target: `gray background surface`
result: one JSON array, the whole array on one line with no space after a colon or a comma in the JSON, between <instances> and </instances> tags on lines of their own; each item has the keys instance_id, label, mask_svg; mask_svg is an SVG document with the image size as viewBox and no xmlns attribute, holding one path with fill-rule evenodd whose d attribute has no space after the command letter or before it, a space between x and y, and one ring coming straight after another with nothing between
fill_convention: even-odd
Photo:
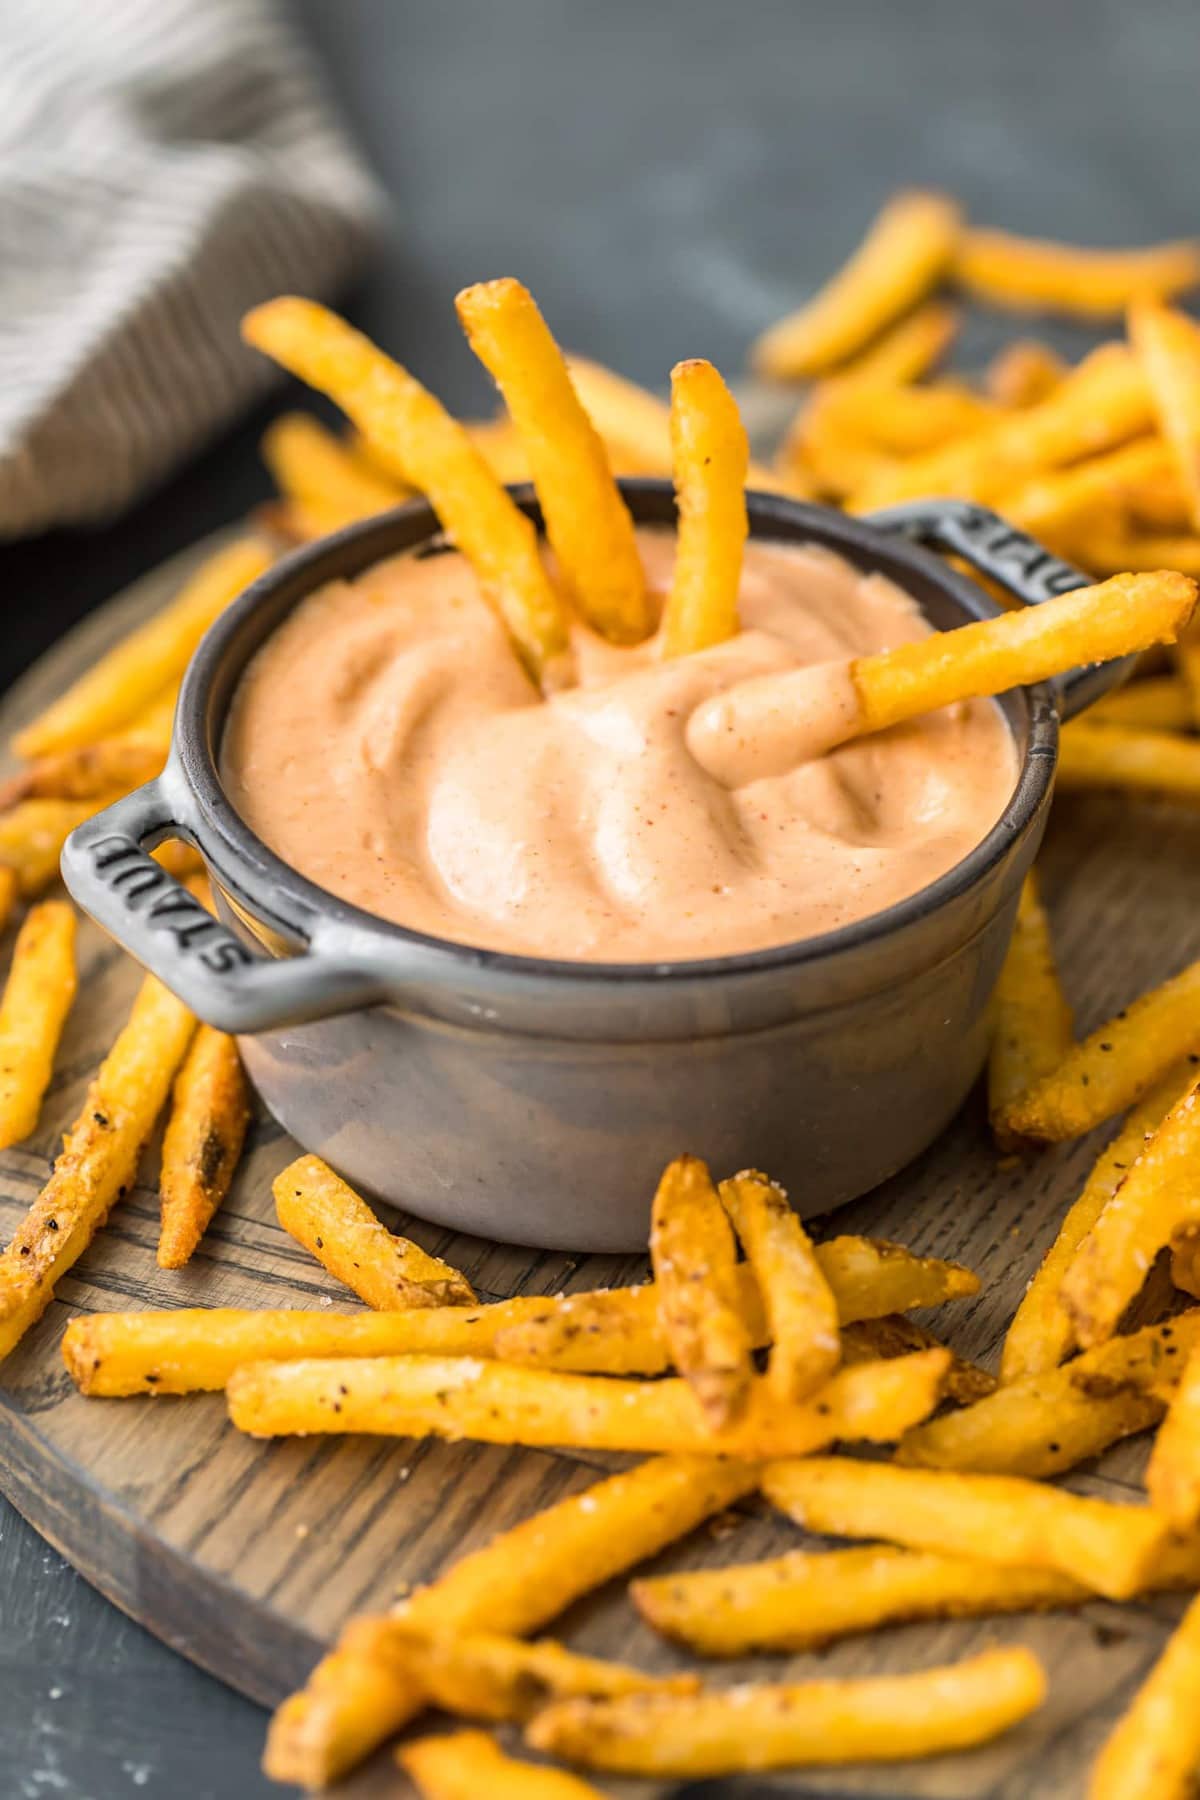
<instances>
[{"instance_id":1,"label":"gray background surface","mask_svg":"<svg viewBox=\"0 0 1200 1800\"><path fill-rule=\"evenodd\" d=\"M1104 244L1184 234L1200 227L1199 13L1191 0L839 0L331 0L294 0L293 9L395 204L393 236L350 310L454 404L479 408L487 395L453 321L452 293L471 279L514 273L532 286L561 339L657 386L680 355L707 355L734 374L752 333L800 298L851 246L875 207L898 183L938 183L960 194L981 221ZM119 1618L0 1504L0 1800L217 1800L252 1800L273 1790L256 1773L263 1717ZM263 412L107 531L51 536L0 550L0 685L106 594L266 494L254 450ZM1008 321L978 321L963 351L969 361L1011 330Z\"/></svg>"}]
</instances>

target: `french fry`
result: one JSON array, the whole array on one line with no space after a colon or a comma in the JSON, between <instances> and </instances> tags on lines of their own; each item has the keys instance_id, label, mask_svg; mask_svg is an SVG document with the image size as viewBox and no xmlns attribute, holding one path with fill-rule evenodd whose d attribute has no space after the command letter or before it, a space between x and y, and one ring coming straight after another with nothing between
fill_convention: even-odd
<instances>
[{"instance_id":1,"label":"french fry","mask_svg":"<svg viewBox=\"0 0 1200 1800\"><path fill-rule=\"evenodd\" d=\"M231 1420L253 1437L337 1432L440 1437L525 1445L727 1456L756 1461L773 1454L800 1456L838 1440L892 1441L928 1414L938 1401L949 1360L946 1351L931 1351L840 1371L810 1399L783 1409L763 1384L757 1384L739 1422L717 1431L705 1426L689 1384L679 1378L647 1382L553 1372L467 1358L411 1356L256 1364L234 1371L226 1390Z\"/></svg>"},{"instance_id":2,"label":"french fry","mask_svg":"<svg viewBox=\"0 0 1200 1800\"><path fill-rule=\"evenodd\" d=\"M737 406L714 366L695 358L672 369L671 433L678 522L674 567L661 627L665 654L673 657L705 649L736 635L738 628L738 594L748 525L745 498L749 446Z\"/></svg>"},{"instance_id":3,"label":"french fry","mask_svg":"<svg viewBox=\"0 0 1200 1800\"><path fill-rule=\"evenodd\" d=\"M1168 567L1189 575L1200 575L1200 535L1194 533L1170 534L1114 526L1110 523L1107 527L1090 526L1080 533L1079 555L1086 558L1088 569L1102 575L1124 571L1140 571Z\"/></svg>"},{"instance_id":4,"label":"french fry","mask_svg":"<svg viewBox=\"0 0 1200 1800\"><path fill-rule=\"evenodd\" d=\"M472 1718L497 1722L526 1720L541 1706L557 1699L579 1696L614 1696L639 1692L694 1692L699 1684L695 1675L653 1677L625 1664L578 1655L551 1639L529 1643L517 1637L484 1630L442 1631L402 1617L386 1616L356 1618L346 1629L341 1643L346 1650L389 1667L424 1690L430 1702L443 1710Z\"/></svg>"},{"instance_id":5,"label":"french fry","mask_svg":"<svg viewBox=\"0 0 1200 1800\"><path fill-rule=\"evenodd\" d=\"M0 787L0 812L29 799L94 799L98 795L128 790L154 777L162 769L169 747L178 686L173 683L123 731L92 743L42 756Z\"/></svg>"},{"instance_id":6,"label":"french fry","mask_svg":"<svg viewBox=\"0 0 1200 1800\"><path fill-rule=\"evenodd\" d=\"M1031 870L1022 887L1013 935L992 999L992 1037L988 1065L988 1110L992 1131L1002 1145L1010 1141L1005 1121L1014 1098L1055 1067L1074 1040L1073 1017L1056 968L1048 916L1042 904L1036 874Z\"/></svg>"},{"instance_id":7,"label":"french fry","mask_svg":"<svg viewBox=\"0 0 1200 1800\"><path fill-rule=\"evenodd\" d=\"M1096 586L1071 590L1037 606L921 638L854 661L851 670L860 710L858 732L873 732L943 705L1046 679L1081 663L1113 659L1160 642L1173 642L1192 616L1197 589L1192 579L1167 570L1151 576L1121 575Z\"/></svg>"},{"instance_id":8,"label":"french fry","mask_svg":"<svg viewBox=\"0 0 1200 1800\"><path fill-rule=\"evenodd\" d=\"M659 1327L670 1348L672 1361L690 1388L710 1429L717 1431L736 1422L749 1402L754 1374L750 1326L742 1307L735 1274L737 1254L735 1238L704 1163L685 1155L672 1162L664 1172L653 1200L650 1230L650 1256L655 1278Z\"/></svg>"},{"instance_id":9,"label":"french fry","mask_svg":"<svg viewBox=\"0 0 1200 1800\"><path fill-rule=\"evenodd\" d=\"M735 1503L757 1485L758 1471L751 1465L700 1458L657 1458L614 1475L528 1519L462 1559L398 1610L404 1617L449 1631L479 1628L524 1636L540 1628L582 1595L686 1535L708 1517ZM338 1779L408 1721L424 1702L419 1686L372 1659L347 1652L340 1643L315 1669L305 1689L286 1700L272 1719L264 1761L265 1772L275 1779L317 1788Z\"/></svg>"},{"instance_id":10,"label":"french fry","mask_svg":"<svg viewBox=\"0 0 1200 1800\"><path fill-rule=\"evenodd\" d=\"M543 566L535 529L496 480L458 422L410 374L342 320L315 302L284 296L253 309L242 322L244 340L335 400L399 480L410 481L427 495L443 526L475 569L483 593L500 615L518 654L536 683L545 689L561 685L569 678L570 655L566 614Z\"/></svg>"},{"instance_id":11,"label":"french fry","mask_svg":"<svg viewBox=\"0 0 1200 1800\"><path fill-rule=\"evenodd\" d=\"M907 1467L835 1457L812 1457L771 1464L763 1474L763 1491L768 1500L807 1530L841 1537L879 1539L913 1548L972 1558L1000 1565L1053 1570L1111 1599L1127 1598L1144 1584L1167 1535L1167 1523L1150 1510L1085 1498L1023 1478Z\"/></svg>"},{"instance_id":12,"label":"french fry","mask_svg":"<svg viewBox=\"0 0 1200 1800\"><path fill-rule=\"evenodd\" d=\"M1200 740L1165 731L1092 724L1081 720L1071 723L1061 734L1057 781L1061 791L1100 787L1164 794L1190 801L1200 798Z\"/></svg>"},{"instance_id":13,"label":"french fry","mask_svg":"<svg viewBox=\"0 0 1200 1800\"><path fill-rule=\"evenodd\" d=\"M1198 1076L1175 1103L1085 1237L1062 1278L1061 1297L1079 1342L1089 1348L1111 1338L1126 1307L1140 1290L1156 1254L1176 1237L1200 1232L1200 1080Z\"/></svg>"},{"instance_id":14,"label":"french fry","mask_svg":"<svg viewBox=\"0 0 1200 1800\"><path fill-rule=\"evenodd\" d=\"M1104 1745L1090 1775L1087 1800L1187 1800L1200 1759L1200 1712L1195 1703L1200 1684L1200 1598L1194 1600L1132 1703Z\"/></svg>"},{"instance_id":15,"label":"french fry","mask_svg":"<svg viewBox=\"0 0 1200 1800\"><path fill-rule=\"evenodd\" d=\"M370 467L313 416L299 411L280 416L269 426L261 442L261 454L283 497L321 521L328 532L394 508L412 494L412 488Z\"/></svg>"},{"instance_id":16,"label":"french fry","mask_svg":"<svg viewBox=\"0 0 1200 1800\"><path fill-rule=\"evenodd\" d=\"M26 898L35 897L58 877L62 846L71 831L118 795L114 792L83 799L27 799L0 816L0 865L13 869L19 893Z\"/></svg>"},{"instance_id":17,"label":"french fry","mask_svg":"<svg viewBox=\"0 0 1200 1800\"><path fill-rule=\"evenodd\" d=\"M718 1195L741 1241L760 1292L771 1346L766 1380L783 1402L803 1399L831 1375L841 1357L837 1300L821 1269L808 1236L783 1190L760 1173L749 1171L722 1183Z\"/></svg>"},{"instance_id":18,"label":"french fry","mask_svg":"<svg viewBox=\"0 0 1200 1800\"><path fill-rule=\"evenodd\" d=\"M915 1428L902 1439L895 1458L903 1466L1042 1478L1055 1475L1099 1454L1112 1443L1154 1425L1161 1418L1192 1344L1200 1340L1200 1311L1194 1309L1167 1322L1121 1336L1062 1365L1010 1381L979 1402Z\"/></svg>"},{"instance_id":19,"label":"french fry","mask_svg":"<svg viewBox=\"0 0 1200 1800\"><path fill-rule=\"evenodd\" d=\"M947 1348L931 1333L903 1314L893 1314L848 1325L841 1330L841 1358L845 1365L906 1355L922 1350ZM945 1397L961 1406L969 1406L993 1393L998 1383L990 1373L951 1351L943 1391Z\"/></svg>"},{"instance_id":20,"label":"french fry","mask_svg":"<svg viewBox=\"0 0 1200 1800\"><path fill-rule=\"evenodd\" d=\"M1102 345L1071 371L1045 399L958 443L891 465L854 496L853 510L861 511L935 493L1001 504L1006 493L1038 474L1102 452L1148 431L1154 422L1149 387L1137 362L1125 344Z\"/></svg>"},{"instance_id":21,"label":"french fry","mask_svg":"<svg viewBox=\"0 0 1200 1800\"><path fill-rule=\"evenodd\" d=\"M1159 676L1135 680L1097 703L1086 713L1089 726L1112 725L1135 729L1187 731L1193 723L1189 696L1184 681L1178 676Z\"/></svg>"},{"instance_id":22,"label":"french fry","mask_svg":"<svg viewBox=\"0 0 1200 1800\"><path fill-rule=\"evenodd\" d=\"M151 853L152 858L181 881L203 874L205 866L199 852L191 845L177 839L168 839L156 847Z\"/></svg>"},{"instance_id":23,"label":"french fry","mask_svg":"<svg viewBox=\"0 0 1200 1800\"><path fill-rule=\"evenodd\" d=\"M1045 1678L1038 1660L1028 1649L994 1649L952 1665L909 1674L705 1690L693 1697L637 1695L611 1700L569 1700L547 1706L526 1728L526 1740L535 1747L586 1765L622 1773L682 1777L755 1770L924 1757L985 1742L1036 1710L1045 1696Z\"/></svg>"},{"instance_id":24,"label":"french fry","mask_svg":"<svg viewBox=\"0 0 1200 1800\"><path fill-rule=\"evenodd\" d=\"M73 1266L135 1177L139 1154L166 1099L173 1076L187 1048L196 1021L186 1008L151 976L144 979L129 1018L90 1085L82 1111L67 1136L49 1178L0 1258L0 1358L7 1355L50 1303L56 1281Z\"/></svg>"},{"instance_id":25,"label":"french fry","mask_svg":"<svg viewBox=\"0 0 1200 1800\"><path fill-rule=\"evenodd\" d=\"M802 416L798 442L806 448L818 443L824 435L869 447L873 451L901 457L926 452L984 429L997 419L997 408L957 381L927 386L869 385L853 374L831 378L818 387Z\"/></svg>"},{"instance_id":26,"label":"french fry","mask_svg":"<svg viewBox=\"0 0 1200 1800\"><path fill-rule=\"evenodd\" d=\"M1173 1065L1200 1052L1200 960L1134 1001L1068 1052L1062 1063L1014 1104L1009 1127L1019 1135L1045 1142L1058 1142L1080 1136L1137 1102Z\"/></svg>"},{"instance_id":27,"label":"french fry","mask_svg":"<svg viewBox=\"0 0 1200 1800\"><path fill-rule=\"evenodd\" d=\"M0 1004L0 1150L21 1142L36 1129L44 1095L51 1078L55 1054L77 987L75 960L76 914L66 901L47 901L30 909L18 934Z\"/></svg>"},{"instance_id":28,"label":"french fry","mask_svg":"<svg viewBox=\"0 0 1200 1800\"><path fill-rule=\"evenodd\" d=\"M1192 526L1200 530L1200 328L1189 315L1153 300L1139 298L1129 309L1129 338L1148 380L1161 432L1173 455L1180 482L1189 501ZM1200 246L1196 247L1198 266L1200 272Z\"/></svg>"},{"instance_id":29,"label":"french fry","mask_svg":"<svg viewBox=\"0 0 1200 1800\"><path fill-rule=\"evenodd\" d=\"M492 1738L480 1731L463 1731L448 1735L424 1738L405 1744L396 1752L397 1760L425 1800L477 1800L486 1793L489 1800L605 1800L594 1787L567 1772L506 1756Z\"/></svg>"},{"instance_id":30,"label":"french fry","mask_svg":"<svg viewBox=\"0 0 1200 1800\"><path fill-rule=\"evenodd\" d=\"M763 1652L816 1651L838 1639L887 1625L923 1619L972 1617L1075 1607L1095 1597L1091 1589L1052 1570L1004 1567L967 1558L874 1544L826 1552L793 1551L768 1561L638 1579L630 1584L630 1595L639 1613L654 1629L706 1657L731 1657ZM1194 1536L1170 1540L1148 1573L1147 1590L1193 1589L1200 1574L1200 1546Z\"/></svg>"},{"instance_id":31,"label":"french fry","mask_svg":"<svg viewBox=\"0 0 1200 1800\"><path fill-rule=\"evenodd\" d=\"M16 904L18 893L18 882L16 870L0 861L0 933L6 930Z\"/></svg>"},{"instance_id":32,"label":"french fry","mask_svg":"<svg viewBox=\"0 0 1200 1800\"><path fill-rule=\"evenodd\" d=\"M164 1137L160 1177L161 1225L157 1256L159 1267L173 1269L186 1265L215 1212L227 1194L242 1148L250 1118L249 1092L235 1039L202 1023L195 1036L176 1079L171 1110Z\"/></svg>"},{"instance_id":33,"label":"french fry","mask_svg":"<svg viewBox=\"0 0 1200 1800\"><path fill-rule=\"evenodd\" d=\"M1077 1251L1171 1107L1186 1088L1195 1072L1186 1063L1172 1068L1131 1112L1122 1127L1100 1154L1077 1200L1070 1207L1055 1238L1019 1305L1006 1336L1001 1361L1001 1380L1006 1384L1056 1368L1075 1346L1072 1321L1061 1299L1061 1282Z\"/></svg>"},{"instance_id":34,"label":"french fry","mask_svg":"<svg viewBox=\"0 0 1200 1800\"><path fill-rule=\"evenodd\" d=\"M1158 484L1178 488L1169 450L1157 437L1143 437L1066 467L1043 472L1001 495L999 503L1006 517L1034 535L1060 542L1077 542L1080 554L1090 562L1089 549L1096 529L1111 532L1112 515L1122 518L1141 493ZM1132 565L1122 562L1116 573ZM1157 562L1154 566L1176 566Z\"/></svg>"},{"instance_id":35,"label":"french fry","mask_svg":"<svg viewBox=\"0 0 1200 1800\"><path fill-rule=\"evenodd\" d=\"M464 427L471 443L483 458L498 481L505 485L530 481L532 476L527 450L512 421L506 416L478 421L464 421Z\"/></svg>"},{"instance_id":36,"label":"french fry","mask_svg":"<svg viewBox=\"0 0 1200 1800\"><path fill-rule=\"evenodd\" d=\"M887 1625L922 1619L970 1617L1077 1606L1094 1597L1090 1589L1054 1571L1000 1567L971 1559L875 1544L826 1552L792 1551L770 1561L643 1578L630 1583L630 1596L639 1614L657 1631L706 1657L732 1657L768 1651L792 1653L817 1650L836 1640Z\"/></svg>"},{"instance_id":37,"label":"french fry","mask_svg":"<svg viewBox=\"0 0 1200 1800\"><path fill-rule=\"evenodd\" d=\"M1200 1518L1200 1350L1194 1344L1189 1352L1165 1419L1158 1432L1146 1472L1146 1484L1151 1505L1169 1519L1174 1530L1181 1533L1191 1533Z\"/></svg>"},{"instance_id":38,"label":"french fry","mask_svg":"<svg viewBox=\"0 0 1200 1800\"><path fill-rule=\"evenodd\" d=\"M604 444L577 396L561 353L528 289L513 279L502 279L470 286L456 296L457 313L472 349L496 381L527 454L550 542L564 583L587 621L602 634L618 642L632 643L648 635L653 624L632 518L615 484Z\"/></svg>"},{"instance_id":39,"label":"french fry","mask_svg":"<svg viewBox=\"0 0 1200 1800\"><path fill-rule=\"evenodd\" d=\"M612 1373L659 1374L672 1365L669 1347L657 1321L658 1297L654 1283L642 1287L556 1296L535 1303L537 1310L498 1333L494 1352L503 1360L539 1366ZM978 1278L960 1265L916 1257L902 1247L879 1240L844 1236L813 1246L815 1259L835 1296L842 1324L971 1295L978 1291ZM738 1304L756 1349L768 1343L768 1332L758 1286L748 1266L739 1264L734 1271L739 1291ZM606 1359L601 1367L595 1359L602 1351Z\"/></svg>"},{"instance_id":40,"label":"french fry","mask_svg":"<svg viewBox=\"0 0 1200 1800\"><path fill-rule=\"evenodd\" d=\"M1182 635L1175 649L1175 658L1190 701L1191 723L1195 728L1200 729L1200 632L1194 622Z\"/></svg>"},{"instance_id":41,"label":"french fry","mask_svg":"<svg viewBox=\"0 0 1200 1800\"><path fill-rule=\"evenodd\" d=\"M882 209L861 245L839 273L804 307L776 323L758 338L751 353L757 373L781 380L817 375L858 355L876 336L928 296L952 262L962 223L958 207L944 195L914 191L898 194Z\"/></svg>"},{"instance_id":42,"label":"french fry","mask_svg":"<svg viewBox=\"0 0 1200 1800\"><path fill-rule=\"evenodd\" d=\"M886 330L865 348L833 379L860 382L865 386L882 387L918 381L938 363L954 341L961 323L958 309L940 300L929 300Z\"/></svg>"},{"instance_id":43,"label":"french fry","mask_svg":"<svg viewBox=\"0 0 1200 1800\"><path fill-rule=\"evenodd\" d=\"M1051 348L1039 340L1025 338L1012 341L992 359L985 372L985 390L1001 406L1019 409L1035 404L1053 393L1067 373L1067 366Z\"/></svg>"},{"instance_id":44,"label":"french fry","mask_svg":"<svg viewBox=\"0 0 1200 1800\"><path fill-rule=\"evenodd\" d=\"M405 1238L390 1233L361 1198L319 1158L310 1155L297 1158L274 1179L273 1190L279 1224L334 1275L369 1305L381 1310L419 1306L471 1305L476 1297L462 1273Z\"/></svg>"},{"instance_id":45,"label":"french fry","mask_svg":"<svg viewBox=\"0 0 1200 1800\"><path fill-rule=\"evenodd\" d=\"M1167 297L1200 283L1200 241L1184 240L1129 250L1083 248L1021 237L998 230L967 229L958 240L953 268L954 277L967 291L990 304L1024 310L1056 311L1086 319L1100 319L1121 313L1130 302L1145 296Z\"/></svg>"},{"instance_id":46,"label":"french fry","mask_svg":"<svg viewBox=\"0 0 1200 1800\"><path fill-rule=\"evenodd\" d=\"M227 605L271 565L272 552L263 539L248 537L235 540L212 555L185 581L177 597L103 656L43 713L16 735L12 745L18 755L27 760L78 747L123 729L169 685L181 676L203 634Z\"/></svg>"}]
</instances>

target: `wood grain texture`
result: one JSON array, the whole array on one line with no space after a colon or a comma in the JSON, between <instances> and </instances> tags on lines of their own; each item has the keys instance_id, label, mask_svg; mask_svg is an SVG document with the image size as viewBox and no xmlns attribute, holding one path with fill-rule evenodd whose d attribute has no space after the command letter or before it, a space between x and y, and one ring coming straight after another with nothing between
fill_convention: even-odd
<instances>
[{"instance_id":1,"label":"wood grain texture","mask_svg":"<svg viewBox=\"0 0 1200 1800\"><path fill-rule=\"evenodd\" d=\"M177 1649L263 1703L273 1703L302 1678L320 1646L354 1610L381 1605L510 1524L591 1480L614 1459L467 1445L319 1439L257 1444L228 1429L220 1396L89 1402L76 1395L59 1359L62 1330L73 1313L147 1306L320 1306L348 1298L275 1224L269 1182L296 1149L267 1117L257 1116L234 1189L187 1270L157 1269L156 1145L149 1149L140 1181L21 1348L0 1371L0 1488L105 1594ZM1044 1657L1052 1680L1045 1710L991 1748L914 1767L833 1771L773 1778L771 1792L1003 1796L1082 1794L1084 1770L1117 1708L1160 1646L1180 1603L1166 1598L1119 1608L1098 1601L1076 1615L902 1626L814 1657L738 1662L736 1674L867 1673L953 1659L994 1640L1027 1642ZM1060 802L1043 861L1043 878L1072 1000L1083 1029L1200 953L1200 917L1193 900L1200 816L1162 804L1084 795ZM965 1355L993 1365L1007 1319L1097 1149L1098 1138L1023 1161L999 1158L986 1139L978 1094L941 1142L904 1174L834 1217L828 1229L872 1231L973 1265L985 1279L984 1293L930 1321ZM81 995L67 1028L43 1118L33 1142L0 1155L0 1239L37 1191L59 1140L134 993L140 974L98 931L86 926L80 940ZM636 1280L645 1270L638 1259L537 1254L467 1239L398 1214L388 1220L464 1270L482 1298ZM0 711L4 737L178 577L154 576L41 664ZM574 1648L671 1669L685 1660L636 1620L619 1586L573 1609L561 1631ZM796 1529L753 1504L730 1532L706 1530L658 1561L662 1569L749 1560L803 1542ZM1122 1445L1074 1485L1122 1498L1138 1491L1144 1446ZM351 1795L397 1792L399 1779L382 1762L346 1788ZM652 1786L612 1782L613 1794L650 1795Z\"/></svg>"}]
</instances>

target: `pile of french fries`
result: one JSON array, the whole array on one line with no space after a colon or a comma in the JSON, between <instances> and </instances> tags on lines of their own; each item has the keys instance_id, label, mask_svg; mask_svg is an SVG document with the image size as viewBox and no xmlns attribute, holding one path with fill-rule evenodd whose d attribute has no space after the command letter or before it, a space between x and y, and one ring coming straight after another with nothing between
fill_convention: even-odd
<instances>
[{"instance_id":1,"label":"pile of french fries","mask_svg":"<svg viewBox=\"0 0 1200 1800\"><path fill-rule=\"evenodd\" d=\"M333 1782L431 1706L463 1716L473 1728L407 1742L398 1760L430 1800L477 1793L580 1800L596 1790L550 1764L512 1757L482 1725L519 1726L533 1751L589 1768L662 1777L929 1755L984 1742L1040 1705L1046 1676L1029 1651L998 1648L956 1665L877 1678L724 1685L586 1658L532 1635L584 1595L752 1495L845 1548L795 1549L767 1563L632 1580L628 1595L643 1620L703 1658L801 1651L902 1619L1009 1613L1200 1587L1200 1306L1122 1329L1161 1251L1180 1296L1200 1300L1200 962L1080 1040L1056 970L1050 921L1031 876L995 1004L988 1110L1003 1154L1073 1138L1121 1117L1010 1325L996 1382L906 1316L977 1292L970 1270L861 1237L812 1242L776 1183L752 1170L719 1181L686 1154L669 1165L654 1198L646 1285L480 1303L463 1273L398 1236L319 1158L300 1157L274 1183L278 1221L366 1310L253 1312L195 1309L89 1316L70 1323L62 1350L82 1393L108 1398L224 1391L233 1427L253 1435L369 1433L620 1451L644 1458L464 1557L387 1616L356 1619L272 1723L265 1766L280 1781ZM246 339L338 401L354 430L342 438L302 414L278 420L263 446L281 498L16 738L22 769L0 796L0 927L26 901L0 1006L0 1148L35 1132L75 988L75 913L48 889L67 830L162 767L178 681L206 625L285 548L424 493L473 568L538 696L570 684L578 630L630 644L657 632L662 655L702 654L736 632L747 482L863 508L920 493L967 494L994 504L1102 579L1053 602L855 661L853 736L1092 661L1170 646L1173 654L1065 733L1062 783L1200 793L1200 658L1191 624L1200 559L1200 328L1165 302L1200 279L1200 245L1080 253L970 229L942 196L903 195L888 207L853 260L820 297L759 341L755 366L771 380L815 379L773 470L753 465L733 396L708 362L678 364L669 405L559 348L519 282L486 282L458 298L464 330L506 402L503 417L462 425L404 369L322 307L282 298L248 316ZM40 1194L0 1259L0 1357L10 1354L136 1177L141 1151L163 1112L161 1266L185 1264L231 1184L251 1114L236 1047L147 977ZM1092 1771L1091 1800L1170 1800L1200 1770L1200 1716L1189 1702L1200 1655L1198 1599ZM1072 371L1033 339L1011 345L979 388L928 375L953 338L957 315L936 290L950 283L990 303L1129 317L1129 343L1104 345ZM650 594L614 471L671 474L679 500L678 556L669 594ZM1156 1429L1143 1505L1103 1503L1050 1483L1119 1439ZM502 483L534 480L558 576ZM158 853L203 894L194 852L168 844Z\"/></svg>"}]
</instances>

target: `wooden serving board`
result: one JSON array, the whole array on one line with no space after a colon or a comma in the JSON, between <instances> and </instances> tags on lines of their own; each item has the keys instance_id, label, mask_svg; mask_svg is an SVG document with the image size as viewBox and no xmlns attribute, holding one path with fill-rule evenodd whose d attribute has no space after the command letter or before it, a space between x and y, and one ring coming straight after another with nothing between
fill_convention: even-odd
<instances>
[{"instance_id":1,"label":"wooden serving board","mask_svg":"<svg viewBox=\"0 0 1200 1800\"><path fill-rule=\"evenodd\" d=\"M150 1147L138 1185L68 1280L43 1320L0 1371L0 1487L29 1520L112 1600L172 1646L267 1706L300 1683L319 1650L353 1611L379 1607L508 1525L589 1482L618 1459L485 1446L326 1438L257 1444L227 1427L222 1396L87 1401L75 1394L58 1353L66 1320L82 1311L205 1305L321 1307L348 1298L275 1224L269 1184L296 1146L260 1113L232 1194L187 1271L167 1275L155 1266L157 1146ZM1051 1696L1042 1712L986 1749L921 1764L792 1774L730 1792L1024 1797L1082 1795L1088 1761L1181 1610L1176 1599L1118 1606L1098 1601L1078 1613L898 1627L840 1644L825 1654L716 1667L716 1678L899 1671L959 1657L989 1642L1027 1642L1044 1657ZM1061 800L1042 863L1067 982L1084 1029L1200 953L1200 911L1195 901L1200 815L1165 804L1088 795ZM979 1299L942 1310L933 1322L963 1354L991 1362L1021 1292L1098 1148L1095 1139L1023 1161L1000 1159L985 1137L978 1095L941 1142L905 1174L837 1215L830 1229L874 1232L974 1266L985 1280ZM125 1017L140 971L90 924L81 932L81 985L37 1138L0 1156L0 1240L35 1194L91 1074ZM639 1259L538 1254L460 1237L402 1215L391 1222L465 1270L483 1298L581 1288L641 1278ZM154 574L60 645L0 707L4 739L133 621L161 601L182 573L180 562ZM554 1626L574 1647L667 1669L686 1660L638 1622L618 1582ZM792 1526L756 1503L661 1558L661 1567L738 1562L774 1553L803 1541ZM1122 1445L1072 1486L1136 1499L1144 1446ZM404 1791L402 1779L383 1756L342 1790L356 1797ZM613 1795L646 1796L675 1790L614 1781Z\"/></svg>"}]
</instances>

